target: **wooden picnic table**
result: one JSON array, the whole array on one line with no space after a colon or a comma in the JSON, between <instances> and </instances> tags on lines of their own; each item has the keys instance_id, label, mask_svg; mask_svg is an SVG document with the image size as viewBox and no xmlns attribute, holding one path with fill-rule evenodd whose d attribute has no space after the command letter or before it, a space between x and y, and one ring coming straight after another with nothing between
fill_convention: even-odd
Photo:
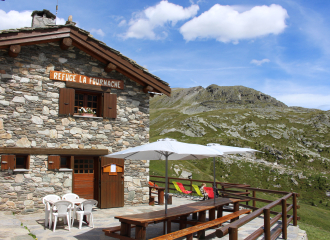
<instances>
[{"instance_id":1,"label":"wooden picnic table","mask_svg":"<svg viewBox=\"0 0 330 240\"><path fill-rule=\"evenodd\" d=\"M158 192L158 204L160 205L164 205L164 195L165 187L154 186L150 186L149 184L149 197L151 197L151 195L152 189L156 189Z\"/></svg>"},{"instance_id":2,"label":"wooden picnic table","mask_svg":"<svg viewBox=\"0 0 330 240\"><path fill-rule=\"evenodd\" d=\"M239 199L225 198L217 198L214 205L214 199L206 200L171 208L167 209L167 213L165 216L165 210L156 211L144 213L129 215L119 216L115 216L121 223L120 228L115 229L116 227L109 230L104 229L105 235L123 240L133 240L131 239L146 240L146 227L151 223L157 223L162 222L167 223L167 232L170 233L171 231L171 221L179 219L180 229L187 228L187 223L191 224L191 221L187 221L187 217L191 214L193 214L193 218L197 219L197 213L199 213L198 222L206 222L206 211L209 211L209 220L213 220L216 218L215 211L218 210L217 217L222 217L222 210L223 206L231 203L234 204L233 212L239 211ZM132 226L136 228L135 233L135 238L131 238L131 230ZM120 234L116 233L116 231L120 231Z\"/></svg>"}]
</instances>

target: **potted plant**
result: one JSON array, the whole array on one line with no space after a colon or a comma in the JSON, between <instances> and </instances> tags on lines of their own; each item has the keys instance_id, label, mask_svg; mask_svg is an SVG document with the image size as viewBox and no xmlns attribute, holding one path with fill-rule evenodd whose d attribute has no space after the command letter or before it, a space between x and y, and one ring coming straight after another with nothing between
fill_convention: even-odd
<instances>
[{"instance_id":1,"label":"potted plant","mask_svg":"<svg viewBox=\"0 0 330 240\"><path fill-rule=\"evenodd\" d=\"M79 109L78 110L79 114L81 114L83 116L87 116L91 117L95 116L96 112L95 111L93 112L94 111L90 108L86 108L82 107Z\"/></svg>"}]
</instances>

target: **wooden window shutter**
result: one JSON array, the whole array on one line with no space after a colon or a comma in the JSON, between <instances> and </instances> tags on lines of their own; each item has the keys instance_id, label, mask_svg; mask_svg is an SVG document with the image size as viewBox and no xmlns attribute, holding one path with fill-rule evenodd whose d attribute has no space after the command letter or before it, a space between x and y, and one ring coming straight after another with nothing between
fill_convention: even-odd
<instances>
[{"instance_id":1,"label":"wooden window shutter","mask_svg":"<svg viewBox=\"0 0 330 240\"><path fill-rule=\"evenodd\" d=\"M2 155L1 158L1 170L15 169L16 156L14 155Z\"/></svg>"},{"instance_id":2,"label":"wooden window shutter","mask_svg":"<svg viewBox=\"0 0 330 240\"><path fill-rule=\"evenodd\" d=\"M30 167L30 155L28 155L26 159L26 169L29 169Z\"/></svg>"},{"instance_id":3,"label":"wooden window shutter","mask_svg":"<svg viewBox=\"0 0 330 240\"><path fill-rule=\"evenodd\" d=\"M48 170L54 170L58 169L56 170L60 169L60 156L58 155L51 155L49 156L48 157Z\"/></svg>"},{"instance_id":4,"label":"wooden window shutter","mask_svg":"<svg viewBox=\"0 0 330 240\"><path fill-rule=\"evenodd\" d=\"M69 88L62 88L60 89L59 100L59 114L67 115L71 115L71 117L74 113L74 109L75 93L75 89Z\"/></svg>"},{"instance_id":5,"label":"wooden window shutter","mask_svg":"<svg viewBox=\"0 0 330 240\"><path fill-rule=\"evenodd\" d=\"M117 96L116 94L104 93L103 111L103 117L106 118L116 118L117 114Z\"/></svg>"}]
</instances>

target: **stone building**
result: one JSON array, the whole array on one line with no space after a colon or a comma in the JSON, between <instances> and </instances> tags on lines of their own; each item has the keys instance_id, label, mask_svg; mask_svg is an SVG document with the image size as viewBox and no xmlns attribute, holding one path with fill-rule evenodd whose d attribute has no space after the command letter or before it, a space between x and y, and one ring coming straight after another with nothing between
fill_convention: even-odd
<instances>
[{"instance_id":1,"label":"stone building","mask_svg":"<svg viewBox=\"0 0 330 240\"><path fill-rule=\"evenodd\" d=\"M0 31L0 148L1 160L0 183L0 210L25 211L33 211L43 208L42 197L48 194L62 195L72 191L82 197L97 199L101 208L118 207L131 204L148 203L148 194L149 162L103 158L106 154L137 146L149 142L149 97L155 93L170 94L171 90L167 83L152 74L132 60L124 56L118 51L93 38L88 32L75 26L71 19L64 25L53 25L55 16L48 11L33 11L32 27ZM115 164L117 173L106 171L111 164ZM82 107L92 113L80 113Z\"/></svg>"}]
</instances>

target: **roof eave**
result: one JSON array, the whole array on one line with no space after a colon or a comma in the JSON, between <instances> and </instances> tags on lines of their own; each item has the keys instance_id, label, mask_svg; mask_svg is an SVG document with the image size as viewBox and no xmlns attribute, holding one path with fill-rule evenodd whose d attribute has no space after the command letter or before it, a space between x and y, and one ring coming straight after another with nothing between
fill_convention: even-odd
<instances>
[{"instance_id":1,"label":"roof eave","mask_svg":"<svg viewBox=\"0 0 330 240\"><path fill-rule=\"evenodd\" d=\"M12 45L21 45L21 46L38 44L43 43L60 41L64 38L71 38L74 46L85 52L105 64L112 63L117 66L116 72L117 71L127 76L133 80L144 86L151 86L154 90L154 92L158 92L170 96L171 90L167 83L161 80L157 77L146 71L142 67L137 64L133 64L134 61L129 61L129 59L110 47L92 37L88 32L72 25L65 25L63 26L52 26L45 28L27 28L16 30L5 30L0 32L0 48L8 48Z\"/></svg>"}]
</instances>

